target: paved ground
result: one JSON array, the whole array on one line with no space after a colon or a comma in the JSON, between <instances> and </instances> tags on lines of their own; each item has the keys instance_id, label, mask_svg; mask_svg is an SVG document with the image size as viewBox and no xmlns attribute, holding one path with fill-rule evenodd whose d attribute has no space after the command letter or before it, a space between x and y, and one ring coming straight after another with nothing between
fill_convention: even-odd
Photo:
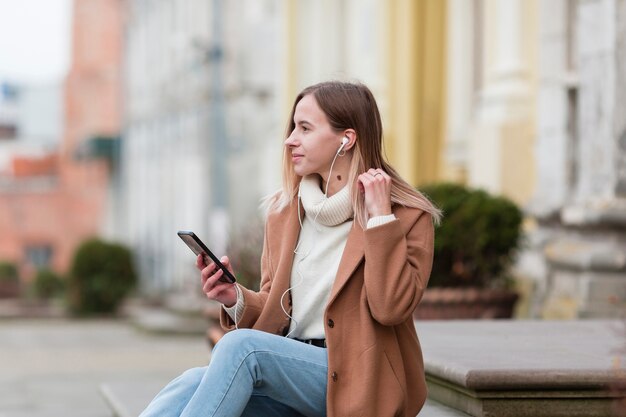
<instances>
[{"instance_id":1,"label":"paved ground","mask_svg":"<svg viewBox=\"0 0 626 417\"><path fill-rule=\"evenodd\" d=\"M157 336L140 332L123 322L96 320L73 321L63 320L0 320L0 417L111 417L111 412L98 389L101 383L142 385L145 381L168 381L187 368L205 364L209 361L209 351L202 336Z\"/></svg>"}]
</instances>

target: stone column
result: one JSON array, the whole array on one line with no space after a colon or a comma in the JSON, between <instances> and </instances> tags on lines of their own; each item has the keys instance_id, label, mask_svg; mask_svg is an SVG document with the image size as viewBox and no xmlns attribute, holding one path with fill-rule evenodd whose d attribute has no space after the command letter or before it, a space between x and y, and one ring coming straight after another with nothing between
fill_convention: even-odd
<instances>
[{"instance_id":1,"label":"stone column","mask_svg":"<svg viewBox=\"0 0 626 417\"><path fill-rule=\"evenodd\" d=\"M571 59L568 52L572 50L568 33L571 29L571 24L568 20L568 0L555 0L539 3L539 43L537 119L537 145L535 151L537 171L537 181L533 199L528 208L531 213L543 217L555 215L566 202L572 185L569 170L573 160L571 153L577 139L571 121L574 119L577 81L567 64Z\"/></svg>"},{"instance_id":2,"label":"stone column","mask_svg":"<svg viewBox=\"0 0 626 417\"><path fill-rule=\"evenodd\" d=\"M604 317L618 317L626 307L626 196L624 192L626 181L625 169L626 151L626 95L625 22L626 0L585 0L572 4L575 9L574 27L578 49L575 53L578 79L577 94L577 110L575 123L578 140L577 148L572 150L575 157L573 185L556 221L539 220L548 235L544 255L548 265L547 296L543 303L541 314L547 318Z\"/></svg>"},{"instance_id":3,"label":"stone column","mask_svg":"<svg viewBox=\"0 0 626 417\"><path fill-rule=\"evenodd\" d=\"M444 156L445 162L442 173L445 179L460 182L465 182L467 177L468 151L468 131L471 124L473 115L475 86L474 82L476 69L477 53L474 47L476 42L474 37L477 15L474 2L463 0L450 0L448 4L447 45L447 106L445 143ZM463 72L458 70L464 68Z\"/></svg>"},{"instance_id":4,"label":"stone column","mask_svg":"<svg viewBox=\"0 0 626 417\"><path fill-rule=\"evenodd\" d=\"M523 47L524 36L531 36L533 27L526 22L529 16L526 6L521 0L505 0L491 3L496 13L487 16L485 53L490 54L493 49L493 56L488 55L486 60L487 68L485 87L480 96L477 124L472 132L469 177L470 184L500 194L504 194L521 204L525 204L528 200L534 185L532 145L534 118L532 112L532 88L528 63Z\"/></svg>"},{"instance_id":5,"label":"stone column","mask_svg":"<svg viewBox=\"0 0 626 417\"><path fill-rule=\"evenodd\" d=\"M618 0L616 4L616 37L615 52L616 62L615 115L614 128L616 143L616 170L617 180L615 190L615 195L619 198L626 198L626 0Z\"/></svg>"}]
</instances>

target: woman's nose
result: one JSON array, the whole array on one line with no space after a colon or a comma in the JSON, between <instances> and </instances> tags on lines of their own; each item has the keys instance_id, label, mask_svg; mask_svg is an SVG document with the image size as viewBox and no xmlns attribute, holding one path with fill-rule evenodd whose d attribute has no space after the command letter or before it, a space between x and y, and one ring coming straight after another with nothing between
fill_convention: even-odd
<instances>
[{"instance_id":1,"label":"woman's nose","mask_svg":"<svg viewBox=\"0 0 626 417\"><path fill-rule=\"evenodd\" d=\"M286 139L284 142L285 146L290 147L294 147L297 145L295 136L293 132L286 138Z\"/></svg>"}]
</instances>

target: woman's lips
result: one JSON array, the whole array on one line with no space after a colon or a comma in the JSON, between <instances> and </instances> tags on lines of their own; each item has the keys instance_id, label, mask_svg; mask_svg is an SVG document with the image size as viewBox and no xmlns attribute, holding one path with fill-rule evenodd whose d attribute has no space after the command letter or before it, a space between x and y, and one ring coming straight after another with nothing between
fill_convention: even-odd
<instances>
[{"instance_id":1,"label":"woman's lips","mask_svg":"<svg viewBox=\"0 0 626 417\"><path fill-rule=\"evenodd\" d=\"M303 155L299 154L292 154L292 161L295 162L300 161L298 160L302 159Z\"/></svg>"}]
</instances>

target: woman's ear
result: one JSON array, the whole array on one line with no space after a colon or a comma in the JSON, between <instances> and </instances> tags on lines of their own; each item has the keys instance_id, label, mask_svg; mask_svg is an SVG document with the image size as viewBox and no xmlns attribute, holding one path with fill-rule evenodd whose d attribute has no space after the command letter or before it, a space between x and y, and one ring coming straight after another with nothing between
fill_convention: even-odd
<instances>
[{"instance_id":1,"label":"woman's ear","mask_svg":"<svg viewBox=\"0 0 626 417\"><path fill-rule=\"evenodd\" d=\"M352 129L346 129L344 132L344 136L343 140L345 141L346 137L347 139L347 143L343 146L343 150L345 151L350 149L355 145L357 138L356 132Z\"/></svg>"}]
</instances>

